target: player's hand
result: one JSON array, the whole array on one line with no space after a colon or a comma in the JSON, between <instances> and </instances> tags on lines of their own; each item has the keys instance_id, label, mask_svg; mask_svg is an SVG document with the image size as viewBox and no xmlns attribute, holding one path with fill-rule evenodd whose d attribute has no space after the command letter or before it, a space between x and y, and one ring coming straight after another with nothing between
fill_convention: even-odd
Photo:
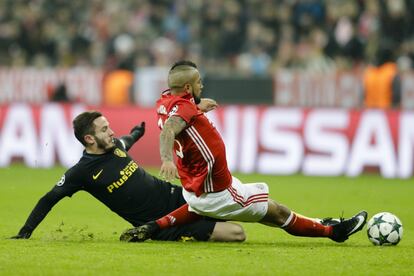
<instances>
[{"instance_id":1,"label":"player's hand","mask_svg":"<svg viewBox=\"0 0 414 276\"><path fill-rule=\"evenodd\" d=\"M199 104L197 105L199 109L203 112L208 112L212 110L213 110L218 107L218 105L216 101L212 99L208 98L202 98Z\"/></svg>"},{"instance_id":2,"label":"player's hand","mask_svg":"<svg viewBox=\"0 0 414 276\"><path fill-rule=\"evenodd\" d=\"M164 161L161 166L160 173L161 174L159 174L161 178L166 180L167 181L172 181L176 178L180 178L179 177L178 171L173 161Z\"/></svg>"},{"instance_id":3,"label":"player's hand","mask_svg":"<svg viewBox=\"0 0 414 276\"><path fill-rule=\"evenodd\" d=\"M145 122L141 122L141 124L139 125L137 125L131 129L130 134L136 141L142 137L144 135L145 131Z\"/></svg>"},{"instance_id":4,"label":"player's hand","mask_svg":"<svg viewBox=\"0 0 414 276\"><path fill-rule=\"evenodd\" d=\"M20 233L14 236L10 237L10 239L29 239L31 235L31 233Z\"/></svg>"}]
</instances>

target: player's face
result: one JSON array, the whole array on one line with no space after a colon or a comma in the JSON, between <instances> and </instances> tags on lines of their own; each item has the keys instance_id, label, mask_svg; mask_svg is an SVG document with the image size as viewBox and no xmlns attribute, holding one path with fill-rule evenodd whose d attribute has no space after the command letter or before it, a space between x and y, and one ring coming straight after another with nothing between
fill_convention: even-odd
<instances>
[{"instance_id":1,"label":"player's face","mask_svg":"<svg viewBox=\"0 0 414 276\"><path fill-rule=\"evenodd\" d=\"M95 140L98 149L100 149L106 152L110 150L115 146L114 139L114 133L110 127L109 128L109 123L105 117L101 116L94 120L95 129L95 133L93 136Z\"/></svg>"}]
</instances>

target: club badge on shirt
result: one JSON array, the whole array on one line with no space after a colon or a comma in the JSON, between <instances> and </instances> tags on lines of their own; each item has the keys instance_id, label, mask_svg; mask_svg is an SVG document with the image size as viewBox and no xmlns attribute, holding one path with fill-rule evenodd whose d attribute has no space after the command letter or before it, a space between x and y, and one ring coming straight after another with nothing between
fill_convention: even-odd
<instances>
[{"instance_id":1,"label":"club badge on shirt","mask_svg":"<svg viewBox=\"0 0 414 276\"><path fill-rule=\"evenodd\" d=\"M170 111L168 114L169 118L170 117L176 113L177 113L178 109L178 107L176 104Z\"/></svg>"},{"instance_id":2,"label":"club badge on shirt","mask_svg":"<svg viewBox=\"0 0 414 276\"><path fill-rule=\"evenodd\" d=\"M113 153L119 157L124 158L126 157L126 153L118 148L117 148L113 151L115 152Z\"/></svg>"}]
</instances>

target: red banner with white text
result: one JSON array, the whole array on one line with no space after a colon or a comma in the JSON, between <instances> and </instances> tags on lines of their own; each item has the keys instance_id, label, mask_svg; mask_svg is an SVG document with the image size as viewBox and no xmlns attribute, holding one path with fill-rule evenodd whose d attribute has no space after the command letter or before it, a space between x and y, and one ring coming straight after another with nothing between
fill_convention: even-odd
<instances>
[{"instance_id":1,"label":"red banner with white text","mask_svg":"<svg viewBox=\"0 0 414 276\"><path fill-rule=\"evenodd\" d=\"M225 106L207 114L210 119L220 132L226 144L228 162L230 170L246 173L254 172L286 175L300 173L307 175L336 175L357 176L367 170L377 172L386 178L407 178L413 176L414 158L414 112L400 111L330 109L312 109L242 106ZM145 136L130 150L130 154L143 166L159 166L159 131L157 127L155 110L151 108L140 108L133 106L118 108L111 108L80 105L68 105L50 104L37 106L21 104L0 106L0 167L6 167L12 162L21 162L32 167L48 167L58 164L69 167L76 163L82 152L82 145L74 138L71 122L76 115L85 110L94 109L101 111L106 116L117 136L127 134L133 126L145 120L147 126Z\"/></svg>"}]
</instances>

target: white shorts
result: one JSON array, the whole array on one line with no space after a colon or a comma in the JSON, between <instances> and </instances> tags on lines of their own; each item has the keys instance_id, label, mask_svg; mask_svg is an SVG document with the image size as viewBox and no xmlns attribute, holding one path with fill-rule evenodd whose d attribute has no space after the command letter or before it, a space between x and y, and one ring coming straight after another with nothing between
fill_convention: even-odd
<instances>
[{"instance_id":1,"label":"white shorts","mask_svg":"<svg viewBox=\"0 0 414 276\"><path fill-rule=\"evenodd\" d=\"M258 222L264 217L268 209L268 187L266 183L254 183L244 184L238 179L234 177L231 185L228 189L215 193L205 193L198 197L194 193L183 190L183 196L189 205L189 210L201 215L224 220L231 220L249 222Z\"/></svg>"}]
</instances>

